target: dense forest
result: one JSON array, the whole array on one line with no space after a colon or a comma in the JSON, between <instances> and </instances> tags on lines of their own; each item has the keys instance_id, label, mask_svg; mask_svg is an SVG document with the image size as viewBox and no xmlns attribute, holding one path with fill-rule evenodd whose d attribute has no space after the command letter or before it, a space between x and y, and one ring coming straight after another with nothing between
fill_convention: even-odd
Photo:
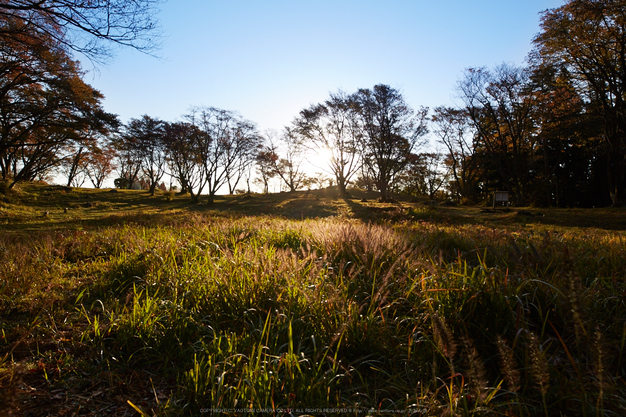
<instances>
[{"instance_id":1,"label":"dense forest","mask_svg":"<svg viewBox=\"0 0 626 417\"><path fill-rule=\"evenodd\" d=\"M495 190L508 190L514 204L563 207L624 206L626 202L626 103L626 2L615 0L573 0L541 14L541 31L533 40L534 47L523 67L503 64L494 68L468 68L453 88L462 105L458 107L412 108L396 88L382 84L352 92L337 91L323 102L301 110L279 134L259 133L254 123L241 117L237 112L209 107L194 107L178 121L167 122L147 115L124 123L102 107L103 94L87 84L75 55L82 54L96 61L107 58L111 42L149 51L154 1L121 2L117 12L89 7L79 0L67 2L4 1L0 6L0 173L7 184L63 176L69 186L81 186L89 180L97 189L110 179L120 188L147 187L152 193L168 179L197 203L202 195L212 202L216 193L250 192L252 187L268 192L268 183L273 178L291 191L333 182L344 195L348 186L378 191L383 202L398 192L471 203L488 200ZM304 160L314 149L330 155L328 170L333 179L314 178L302 168Z\"/></svg>"}]
</instances>

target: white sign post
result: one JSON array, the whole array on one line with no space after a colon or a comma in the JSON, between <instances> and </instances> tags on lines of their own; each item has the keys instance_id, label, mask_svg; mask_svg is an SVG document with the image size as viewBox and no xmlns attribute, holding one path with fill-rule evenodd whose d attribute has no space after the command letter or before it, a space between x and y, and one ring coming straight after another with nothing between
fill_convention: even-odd
<instances>
[{"instance_id":1,"label":"white sign post","mask_svg":"<svg viewBox=\"0 0 626 417\"><path fill-rule=\"evenodd\" d=\"M499 206L503 206L506 208L508 208L510 204L509 199L509 195L508 191L495 191L494 194L493 205L493 209L495 210L497 205Z\"/></svg>"}]
</instances>

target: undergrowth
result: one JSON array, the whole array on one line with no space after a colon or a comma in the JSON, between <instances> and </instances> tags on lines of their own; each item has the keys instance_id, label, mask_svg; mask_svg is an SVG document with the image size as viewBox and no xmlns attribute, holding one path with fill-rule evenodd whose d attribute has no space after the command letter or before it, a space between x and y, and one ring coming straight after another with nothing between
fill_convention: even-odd
<instances>
[{"instance_id":1,"label":"undergrowth","mask_svg":"<svg viewBox=\"0 0 626 417\"><path fill-rule=\"evenodd\" d=\"M624 379L626 241L624 233L574 229L555 231L505 230L473 225L455 227L422 222L379 226L334 219L296 221L264 217L194 216L173 225L147 227L142 225L112 226L96 231L51 232L29 237L0 236L0 412L34 415L67 414L163 415L240 414L236 409L271 410L278 416L290 408L295 414L330 409L348 416L392 412L407 415L622 415L626 405Z\"/></svg>"}]
</instances>

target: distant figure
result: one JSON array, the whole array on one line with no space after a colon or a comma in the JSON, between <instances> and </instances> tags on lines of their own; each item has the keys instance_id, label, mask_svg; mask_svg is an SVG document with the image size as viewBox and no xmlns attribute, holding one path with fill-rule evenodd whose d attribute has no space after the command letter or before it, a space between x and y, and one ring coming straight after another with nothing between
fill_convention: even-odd
<instances>
[{"instance_id":1,"label":"distant figure","mask_svg":"<svg viewBox=\"0 0 626 417\"><path fill-rule=\"evenodd\" d=\"M68 208L66 206L64 209L64 213L67 213L68 212Z\"/></svg>"}]
</instances>

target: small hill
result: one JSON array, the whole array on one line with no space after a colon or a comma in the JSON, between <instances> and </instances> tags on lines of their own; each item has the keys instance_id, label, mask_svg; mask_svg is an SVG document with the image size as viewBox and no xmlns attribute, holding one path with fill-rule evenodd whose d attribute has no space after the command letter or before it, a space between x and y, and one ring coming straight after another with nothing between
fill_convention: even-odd
<instances>
[{"instance_id":1,"label":"small hill","mask_svg":"<svg viewBox=\"0 0 626 417\"><path fill-rule=\"evenodd\" d=\"M122 223L140 224L145 226L174 225L190 221L189 216L201 216L205 214L233 216L267 216L298 220L318 218L340 218L371 223L416 221L446 224L478 224L501 228L523 225L544 225L548 227L587 227L611 230L626 230L626 210L610 208L598 209L515 208L495 211L476 206L459 206L445 202L430 201L425 197L394 195L394 203L379 203L377 193L352 189L348 198L340 198L335 186L317 190L263 194L220 195L216 197L214 204L208 204L201 196L199 204L193 204L189 196L157 191L156 196L150 196L148 192L139 190L76 188L38 183L24 183L13 189L0 194L0 228L6 231L29 232L38 230L81 229L97 228Z\"/></svg>"}]
</instances>

